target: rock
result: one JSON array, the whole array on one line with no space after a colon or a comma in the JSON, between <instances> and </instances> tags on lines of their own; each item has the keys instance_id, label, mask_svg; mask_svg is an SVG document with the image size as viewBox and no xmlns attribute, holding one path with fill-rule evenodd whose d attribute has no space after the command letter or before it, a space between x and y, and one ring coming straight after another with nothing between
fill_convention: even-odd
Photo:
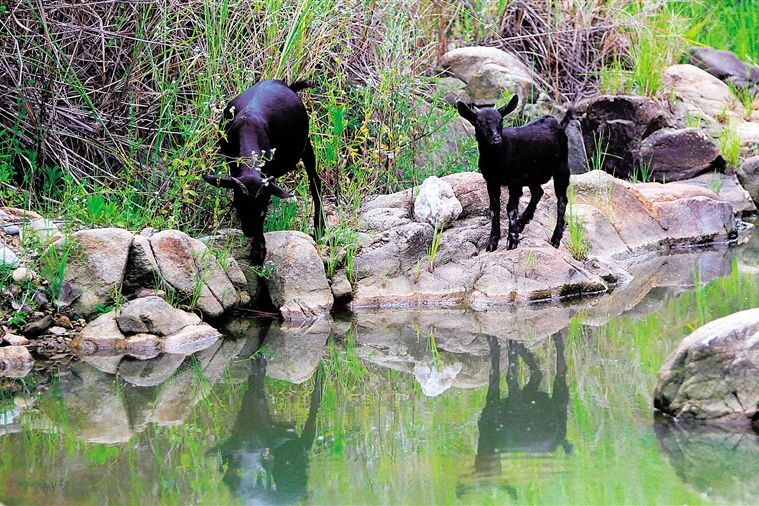
<instances>
[{"instance_id":1,"label":"rock","mask_svg":"<svg viewBox=\"0 0 759 506\"><path fill-rule=\"evenodd\" d=\"M32 369L34 365L34 361L26 347L22 346L7 346L0 348L0 376L19 378L27 375Z\"/></svg>"},{"instance_id":2,"label":"rock","mask_svg":"<svg viewBox=\"0 0 759 506\"><path fill-rule=\"evenodd\" d=\"M459 218L466 218L474 216L489 216L489 199L484 178L479 172L461 172L441 177L442 180L451 185L455 196L462 206L462 211Z\"/></svg>"},{"instance_id":3,"label":"rock","mask_svg":"<svg viewBox=\"0 0 759 506\"><path fill-rule=\"evenodd\" d=\"M265 341L269 347L270 355L266 361L266 375L272 378L285 380L297 384L303 383L312 376L326 350L326 342L332 330L331 319L323 318L304 326L295 328L273 324L266 335Z\"/></svg>"},{"instance_id":4,"label":"rock","mask_svg":"<svg viewBox=\"0 0 759 506\"><path fill-rule=\"evenodd\" d=\"M25 337L8 332L3 336L3 340L12 346L27 346L31 342Z\"/></svg>"},{"instance_id":5,"label":"rock","mask_svg":"<svg viewBox=\"0 0 759 506\"><path fill-rule=\"evenodd\" d=\"M695 65L724 82L730 82L737 86L748 88L756 86L759 82L759 67L743 62L732 52L725 50L717 50L713 48L705 46L699 46L690 48L691 61Z\"/></svg>"},{"instance_id":6,"label":"rock","mask_svg":"<svg viewBox=\"0 0 759 506\"><path fill-rule=\"evenodd\" d=\"M741 185L743 186L750 195L754 202L759 206L759 156L754 156L744 161L737 170L736 173Z\"/></svg>"},{"instance_id":7,"label":"rock","mask_svg":"<svg viewBox=\"0 0 759 506\"><path fill-rule=\"evenodd\" d=\"M444 54L440 61L440 66L449 73L467 84L466 88L468 97L472 102L480 104L487 103L491 104L502 99L504 89L519 95L521 104L526 103L533 95L537 96L537 85L532 72L518 57L508 52L492 47L466 47L455 49Z\"/></svg>"},{"instance_id":8,"label":"rock","mask_svg":"<svg viewBox=\"0 0 759 506\"><path fill-rule=\"evenodd\" d=\"M54 321L51 315L46 315L41 318L32 321L27 324L22 331L25 336L33 338L42 334L49 328L54 325Z\"/></svg>"},{"instance_id":9,"label":"rock","mask_svg":"<svg viewBox=\"0 0 759 506\"><path fill-rule=\"evenodd\" d=\"M15 268L19 266L19 261L18 257L15 252L8 247L0 243L0 266L5 267L11 268Z\"/></svg>"},{"instance_id":10,"label":"rock","mask_svg":"<svg viewBox=\"0 0 759 506\"><path fill-rule=\"evenodd\" d=\"M581 130L584 141L584 148L590 157L599 149L606 153L603 163L603 170L619 178L628 179L633 171L639 164L640 160L638 152L642 140L660 129L673 126L674 120L669 112L658 102L646 97L632 96L611 96L605 95L592 98L577 105L578 114L583 114L580 118Z\"/></svg>"},{"instance_id":11,"label":"rock","mask_svg":"<svg viewBox=\"0 0 759 506\"><path fill-rule=\"evenodd\" d=\"M435 176L431 176L424 181L420 187L419 191L414 203L414 217L416 221L429 223L437 228L444 229L457 219L461 213L463 209L461 204L456 197L450 184Z\"/></svg>"},{"instance_id":12,"label":"rock","mask_svg":"<svg viewBox=\"0 0 759 506\"><path fill-rule=\"evenodd\" d=\"M152 296L133 300L127 303L123 308L117 318L117 322L120 329L124 334L148 333L163 337L177 332L188 325L195 325L201 321L197 315L174 308L158 296Z\"/></svg>"},{"instance_id":13,"label":"rock","mask_svg":"<svg viewBox=\"0 0 759 506\"><path fill-rule=\"evenodd\" d=\"M415 362L413 369L413 373L421 388L424 395L428 397L432 397L440 395L453 386L455 379L462 369L462 363L457 363L446 365L438 365L431 360L427 362Z\"/></svg>"},{"instance_id":14,"label":"rock","mask_svg":"<svg viewBox=\"0 0 759 506\"><path fill-rule=\"evenodd\" d=\"M99 309L113 302L113 296L116 291L120 290L126 267L133 236L129 231L117 228L80 230L67 238L59 240L51 246L55 251L49 250L44 254L48 262L65 263L64 279L81 291L81 295L72 302L72 309L84 317L88 317L97 313Z\"/></svg>"},{"instance_id":15,"label":"rock","mask_svg":"<svg viewBox=\"0 0 759 506\"><path fill-rule=\"evenodd\" d=\"M15 269L12 273L12 278L14 283L19 284L23 283L27 283L31 281L36 277L35 273L31 270L24 267L20 267Z\"/></svg>"},{"instance_id":16,"label":"rock","mask_svg":"<svg viewBox=\"0 0 759 506\"><path fill-rule=\"evenodd\" d=\"M127 337L124 346L124 351L131 356L143 360L147 360L158 356L163 350L163 342L159 337L153 334L145 333L139 333Z\"/></svg>"},{"instance_id":17,"label":"rock","mask_svg":"<svg viewBox=\"0 0 759 506\"><path fill-rule=\"evenodd\" d=\"M122 353L125 345L125 337L118 327L115 311L111 311L100 316L91 322L84 328L76 339L71 343L71 347L76 350L79 354L88 355L97 353L100 354L110 354Z\"/></svg>"},{"instance_id":18,"label":"rock","mask_svg":"<svg viewBox=\"0 0 759 506\"><path fill-rule=\"evenodd\" d=\"M646 138L641 142L639 154L639 164L650 168L651 180L671 182L692 178L705 173L724 170L726 163L722 157L718 146L699 129L695 128L689 128L680 130L666 129L658 130Z\"/></svg>"},{"instance_id":19,"label":"rock","mask_svg":"<svg viewBox=\"0 0 759 506\"><path fill-rule=\"evenodd\" d=\"M654 395L654 404L656 408L672 416L690 418L705 422L750 427L752 418L756 416L759 404L759 307L730 315L711 322L701 327L684 339L660 370Z\"/></svg>"},{"instance_id":20,"label":"rock","mask_svg":"<svg viewBox=\"0 0 759 506\"><path fill-rule=\"evenodd\" d=\"M471 100L466 91L466 83L458 78L452 77L442 77L437 80L435 84L436 90L442 97L445 102L454 107L456 103L459 100L470 104Z\"/></svg>"},{"instance_id":21,"label":"rock","mask_svg":"<svg viewBox=\"0 0 759 506\"><path fill-rule=\"evenodd\" d=\"M331 289L335 303L344 303L350 300L352 296L352 286L344 270L339 270L333 275L332 280Z\"/></svg>"},{"instance_id":22,"label":"rock","mask_svg":"<svg viewBox=\"0 0 759 506\"><path fill-rule=\"evenodd\" d=\"M152 287L156 286L160 279L160 272L151 248L149 239L142 235L135 235L130 248L129 257L123 281L123 288L126 293L133 292L143 287Z\"/></svg>"},{"instance_id":23,"label":"rock","mask_svg":"<svg viewBox=\"0 0 759 506\"><path fill-rule=\"evenodd\" d=\"M3 231L7 234L11 236L15 236L20 234L20 227L17 225L8 225L4 227L3 226Z\"/></svg>"},{"instance_id":24,"label":"rock","mask_svg":"<svg viewBox=\"0 0 759 506\"><path fill-rule=\"evenodd\" d=\"M568 140L568 165L572 174L580 174L588 171L588 158L583 137L581 124L579 120L570 120L565 128L565 132Z\"/></svg>"},{"instance_id":25,"label":"rock","mask_svg":"<svg viewBox=\"0 0 759 506\"><path fill-rule=\"evenodd\" d=\"M730 203L736 216L749 216L757 212L757 208L748 191L742 186L736 174L711 173L702 175L694 178L681 181L682 183L707 189L716 193L720 199L724 200Z\"/></svg>"},{"instance_id":26,"label":"rock","mask_svg":"<svg viewBox=\"0 0 759 506\"><path fill-rule=\"evenodd\" d=\"M37 242L40 246L45 247L52 243L60 240L64 237L54 222L40 217L40 218L31 219L26 222L20 233L22 241L26 242L33 241Z\"/></svg>"},{"instance_id":27,"label":"rock","mask_svg":"<svg viewBox=\"0 0 759 506\"><path fill-rule=\"evenodd\" d=\"M222 337L222 335L216 329L205 323L199 323L199 324L187 326L177 332L163 338L163 350L167 353L176 353L191 354L197 351L205 349Z\"/></svg>"},{"instance_id":28,"label":"rock","mask_svg":"<svg viewBox=\"0 0 759 506\"><path fill-rule=\"evenodd\" d=\"M150 236L150 243L163 280L176 290L182 297L196 306L208 317L217 317L237 302L237 294L230 280L224 273L215 256L208 251L205 245L181 232L173 230L165 230Z\"/></svg>"},{"instance_id":29,"label":"rock","mask_svg":"<svg viewBox=\"0 0 759 506\"><path fill-rule=\"evenodd\" d=\"M273 305L278 308L286 320L303 320L324 315L330 312L334 299L325 274L323 262L317 251L313 239L303 233L294 231L278 231L265 234L267 253L265 262L273 262L274 270L270 277L265 280Z\"/></svg>"},{"instance_id":30,"label":"rock","mask_svg":"<svg viewBox=\"0 0 759 506\"><path fill-rule=\"evenodd\" d=\"M51 334L57 336L63 336L68 334L67 330L65 328L58 326L54 326L50 328L49 327L48 332Z\"/></svg>"},{"instance_id":31,"label":"rock","mask_svg":"<svg viewBox=\"0 0 759 506\"><path fill-rule=\"evenodd\" d=\"M695 66L686 64L672 65L664 70L662 79L665 91L669 90L675 97L683 102L686 112L691 118L715 119L722 118L740 121L744 112L743 107L732 95L727 85L707 72Z\"/></svg>"}]
</instances>

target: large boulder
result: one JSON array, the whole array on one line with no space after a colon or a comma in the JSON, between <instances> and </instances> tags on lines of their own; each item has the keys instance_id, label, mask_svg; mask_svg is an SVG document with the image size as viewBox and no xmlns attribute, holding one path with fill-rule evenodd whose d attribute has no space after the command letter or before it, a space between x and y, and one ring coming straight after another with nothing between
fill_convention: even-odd
<instances>
[{"instance_id":1,"label":"large boulder","mask_svg":"<svg viewBox=\"0 0 759 506\"><path fill-rule=\"evenodd\" d=\"M162 280L177 292L182 299L201 310L207 317L217 317L236 305L238 300L237 291L215 256L202 242L191 238L182 232L174 230L165 230L152 235L149 240Z\"/></svg>"},{"instance_id":2,"label":"large boulder","mask_svg":"<svg viewBox=\"0 0 759 506\"><path fill-rule=\"evenodd\" d=\"M701 327L684 339L660 370L654 395L655 408L676 417L682 417L707 422L748 427L753 420L759 419L756 412L759 408L759 307L730 315L711 322Z\"/></svg>"},{"instance_id":3,"label":"large boulder","mask_svg":"<svg viewBox=\"0 0 759 506\"><path fill-rule=\"evenodd\" d=\"M441 67L453 76L466 83L466 92L470 101L477 104L492 104L502 99L505 91L519 96L521 105L531 100L532 96L537 96L537 85L533 72L516 56L508 52L492 47L466 47L455 49L444 54L439 62Z\"/></svg>"},{"instance_id":4,"label":"large boulder","mask_svg":"<svg viewBox=\"0 0 759 506\"><path fill-rule=\"evenodd\" d=\"M690 54L692 63L712 75L725 82L728 82L740 87L751 88L759 85L759 67L747 63L740 60L733 52L725 50L717 50L713 48L705 46L691 47Z\"/></svg>"},{"instance_id":5,"label":"large boulder","mask_svg":"<svg viewBox=\"0 0 759 506\"><path fill-rule=\"evenodd\" d=\"M461 213L463 209L461 204L456 197L450 184L443 180L435 176L431 176L424 181L420 187L414 203L414 217L416 221L429 223L435 227L441 229L445 228L455 221Z\"/></svg>"},{"instance_id":6,"label":"large boulder","mask_svg":"<svg viewBox=\"0 0 759 506\"><path fill-rule=\"evenodd\" d=\"M738 170L736 174L714 173L708 173L689 179L681 181L682 183L707 189L713 191L719 198L728 202L732 205L734 213L739 217L752 215L757 212L757 208L749 192L742 186L742 182L739 178L740 173Z\"/></svg>"},{"instance_id":7,"label":"large boulder","mask_svg":"<svg viewBox=\"0 0 759 506\"><path fill-rule=\"evenodd\" d=\"M603 164L600 168L617 177L627 179L640 164L639 150L642 141L655 132L663 128L675 126L674 118L659 102L647 97L621 95L617 96L604 95L581 102L578 106L578 113L581 113L581 129L587 156L592 158L596 152L602 152Z\"/></svg>"},{"instance_id":8,"label":"large boulder","mask_svg":"<svg viewBox=\"0 0 759 506\"><path fill-rule=\"evenodd\" d=\"M755 203L759 206L759 156L754 156L744 161L736 171L737 176L741 184L748 192Z\"/></svg>"},{"instance_id":9,"label":"large boulder","mask_svg":"<svg viewBox=\"0 0 759 506\"><path fill-rule=\"evenodd\" d=\"M72 309L84 317L92 316L104 307L113 302L113 296L121 287L133 238L132 232L119 228L104 228L98 229L81 230L52 244L44 255L44 261L52 267L47 272L55 272L59 263L65 266L63 279L73 285L74 289L81 290L81 295L72 302Z\"/></svg>"},{"instance_id":10,"label":"large boulder","mask_svg":"<svg viewBox=\"0 0 759 506\"><path fill-rule=\"evenodd\" d=\"M713 122L715 118L731 119L739 122L744 113L743 107L732 95L726 84L707 72L695 66L687 64L679 64L668 67L663 73L663 82L665 90L681 101L685 108L685 112L692 118L697 118Z\"/></svg>"},{"instance_id":11,"label":"large boulder","mask_svg":"<svg viewBox=\"0 0 759 506\"><path fill-rule=\"evenodd\" d=\"M126 334L150 333L162 337L172 334L189 325L195 325L201 321L197 315L174 308L159 296L149 296L132 301L125 305L116 319L119 329Z\"/></svg>"},{"instance_id":12,"label":"large boulder","mask_svg":"<svg viewBox=\"0 0 759 506\"><path fill-rule=\"evenodd\" d=\"M718 146L701 130L696 128L679 129L664 129L656 131L641 142L639 153L639 163L641 167L648 167L651 179L659 181L676 181L692 178L705 173L724 170L726 163L722 157Z\"/></svg>"},{"instance_id":13,"label":"large boulder","mask_svg":"<svg viewBox=\"0 0 759 506\"><path fill-rule=\"evenodd\" d=\"M267 252L265 263L271 262L274 268L270 276L265 280L272 302L286 320L304 320L325 315L331 310L334 299L325 273L323 261L316 249L316 245L312 238L302 232L292 231L278 231L265 234Z\"/></svg>"}]
</instances>

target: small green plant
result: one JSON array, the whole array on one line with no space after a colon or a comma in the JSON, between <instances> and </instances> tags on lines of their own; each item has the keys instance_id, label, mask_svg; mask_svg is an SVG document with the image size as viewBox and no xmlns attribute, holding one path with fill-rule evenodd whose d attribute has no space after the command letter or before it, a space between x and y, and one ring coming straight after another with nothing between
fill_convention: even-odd
<instances>
[{"instance_id":1,"label":"small green plant","mask_svg":"<svg viewBox=\"0 0 759 506\"><path fill-rule=\"evenodd\" d=\"M524 261L524 274L527 278L533 271L537 264L537 260L538 260L536 252L530 249L526 254Z\"/></svg>"},{"instance_id":2,"label":"small green plant","mask_svg":"<svg viewBox=\"0 0 759 506\"><path fill-rule=\"evenodd\" d=\"M594 142L594 148L588 161L589 165L589 170L603 170L607 154L608 144L604 139L603 133L599 132L593 134Z\"/></svg>"},{"instance_id":3,"label":"small green plant","mask_svg":"<svg viewBox=\"0 0 759 506\"><path fill-rule=\"evenodd\" d=\"M723 185L723 181L720 174L716 171L712 174L712 178L707 185L707 188L714 192L714 193L719 194Z\"/></svg>"},{"instance_id":4,"label":"small green plant","mask_svg":"<svg viewBox=\"0 0 759 506\"><path fill-rule=\"evenodd\" d=\"M641 161L633 167L631 174L630 179L632 183L637 183L641 182L645 183L650 181L651 175L652 170L651 169L652 161L650 158L649 160Z\"/></svg>"},{"instance_id":5,"label":"small green plant","mask_svg":"<svg viewBox=\"0 0 759 506\"><path fill-rule=\"evenodd\" d=\"M686 111L686 126L689 128L701 128L702 121L703 119L700 113L693 115Z\"/></svg>"},{"instance_id":6,"label":"small green plant","mask_svg":"<svg viewBox=\"0 0 759 506\"><path fill-rule=\"evenodd\" d=\"M740 161L740 139L738 135L737 129L733 123L729 121L722 129L719 134L718 140L723 158L730 164L734 166L738 165Z\"/></svg>"},{"instance_id":7,"label":"small green plant","mask_svg":"<svg viewBox=\"0 0 759 506\"><path fill-rule=\"evenodd\" d=\"M249 359L254 359L261 358L270 359L274 357L274 353L273 349L269 343L263 343L255 352L250 355Z\"/></svg>"},{"instance_id":8,"label":"small green plant","mask_svg":"<svg viewBox=\"0 0 759 506\"><path fill-rule=\"evenodd\" d=\"M567 247L571 255L576 259L581 261L587 258L590 247L590 242L586 235L585 221L577 215L575 207L575 197L573 188L571 186L568 193L569 203L567 210L567 224L569 235L569 240Z\"/></svg>"},{"instance_id":9,"label":"small green plant","mask_svg":"<svg viewBox=\"0 0 759 506\"><path fill-rule=\"evenodd\" d=\"M434 265L435 261L441 241L443 229L442 225L436 226L433 235L432 241L427 253L428 267L430 272L434 272Z\"/></svg>"},{"instance_id":10,"label":"small green plant","mask_svg":"<svg viewBox=\"0 0 759 506\"><path fill-rule=\"evenodd\" d=\"M729 81L728 85L731 92L737 99L743 108L743 119L750 122L754 109L754 103L757 98L757 92L755 87L751 87L737 86Z\"/></svg>"},{"instance_id":11,"label":"small green plant","mask_svg":"<svg viewBox=\"0 0 759 506\"><path fill-rule=\"evenodd\" d=\"M273 262L269 261L260 266L251 266L251 270L261 279L269 279L274 272L274 266Z\"/></svg>"}]
</instances>

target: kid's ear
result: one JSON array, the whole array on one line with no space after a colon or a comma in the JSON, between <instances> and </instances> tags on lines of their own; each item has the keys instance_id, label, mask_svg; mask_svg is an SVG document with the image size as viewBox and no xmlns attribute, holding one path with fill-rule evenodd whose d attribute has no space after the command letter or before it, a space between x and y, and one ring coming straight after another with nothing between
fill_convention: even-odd
<instances>
[{"instance_id":1,"label":"kid's ear","mask_svg":"<svg viewBox=\"0 0 759 506\"><path fill-rule=\"evenodd\" d=\"M476 113L473 109L473 107L461 101L457 101L456 106L459 113L462 117L468 121L473 124L475 123Z\"/></svg>"},{"instance_id":2,"label":"kid's ear","mask_svg":"<svg viewBox=\"0 0 759 506\"><path fill-rule=\"evenodd\" d=\"M502 117L506 116L513 111L517 107L518 101L518 95L515 94L511 99L507 105L498 109L498 110Z\"/></svg>"}]
</instances>

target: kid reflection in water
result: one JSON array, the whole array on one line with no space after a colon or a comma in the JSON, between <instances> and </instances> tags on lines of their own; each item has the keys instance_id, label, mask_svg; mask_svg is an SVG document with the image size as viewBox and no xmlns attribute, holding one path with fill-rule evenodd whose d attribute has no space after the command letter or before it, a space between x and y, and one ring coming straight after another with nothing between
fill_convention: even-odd
<instances>
[{"instance_id":1,"label":"kid reflection in water","mask_svg":"<svg viewBox=\"0 0 759 506\"><path fill-rule=\"evenodd\" d=\"M222 456L227 467L223 480L244 504L276 504L301 502L307 498L308 468L310 450L314 441L316 417L321 400L324 373L321 366L317 369L314 389L311 395L309 413L300 436L294 429L294 424L276 422L270 415L264 388L266 361L263 357L253 361L254 367L232 435L222 448Z\"/></svg>"},{"instance_id":2,"label":"kid reflection in water","mask_svg":"<svg viewBox=\"0 0 759 506\"><path fill-rule=\"evenodd\" d=\"M569 399L566 377L567 370L563 342L560 335L556 334L551 338L556 348L556 374L551 395L539 390L543 375L535 355L521 343L511 340L507 340L508 365L506 375L508 395L501 399L500 382L500 360L501 348L497 339L491 336L486 337L490 348L491 364L486 402L478 423L479 432L478 445L473 474L466 480L467 484L458 484L457 493L459 497L480 482L493 478L498 485L504 483L496 478L501 476L503 460L509 458L507 454L522 454L512 458L541 458L550 459L560 446L567 455L572 452L572 445L566 440L568 403ZM520 388L517 366L520 357L529 371L529 380ZM503 484L503 488L516 500L516 489L512 486Z\"/></svg>"}]
</instances>

